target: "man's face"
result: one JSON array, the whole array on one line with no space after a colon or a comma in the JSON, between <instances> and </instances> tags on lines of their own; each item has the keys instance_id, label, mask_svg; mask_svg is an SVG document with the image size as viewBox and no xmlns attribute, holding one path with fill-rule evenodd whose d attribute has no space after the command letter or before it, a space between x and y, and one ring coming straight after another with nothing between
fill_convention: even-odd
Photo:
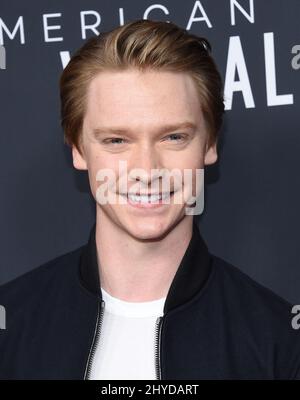
<instances>
[{"instance_id":1,"label":"man's face","mask_svg":"<svg viewBox=\"0 0 300 400\"><path fill-rule=\"evenodd\" d=\"M216 145L207 148L208 133L205 128L203 116L195 84L190 76L184 73L150 71L142 72L133 69L118 72L103 72L93 79L88 90L86 115L83 122L82 141L83 156L82 157L73 145L73 163L75 168L88 170L89 179L92 193L97 205L97 213L109 223L115 224L128 234L137 239L158 239L184 218L192 218L185 213L186 203L177 199L186 199L186 191L191 184L173 177L169 182L169 187L164 187L162 176L152 170L181 171L188 169L192 171L193 181L192 185L195 186L196 169L215 162L217 158ZM97 173L109 168L115 178L115 184L107 190L117 201L104 204L98 201L97 190L104 182L96 180ZM145 194L167 192L175 192L165 204L152 204L140 202L133 204L138 198L128 200L127 194L131 191ZM120 169L120 161L126 162L127 174L126 180ZM182 126L187 122L194 125ZM137 181L141 185L137 191ZM192 193L196 193L193 186Z\"/></svg>"}]
</instances>

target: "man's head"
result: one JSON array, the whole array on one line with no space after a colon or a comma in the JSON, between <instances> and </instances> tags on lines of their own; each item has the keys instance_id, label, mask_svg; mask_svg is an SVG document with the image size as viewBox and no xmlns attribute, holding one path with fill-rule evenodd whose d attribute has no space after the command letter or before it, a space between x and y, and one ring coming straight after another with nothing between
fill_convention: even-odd
<instances>
[{"instance_id":1,"label":"man's head","mask_svg":"<svg viewBox=\"0 0 300 400\"><path fill-rule=\"evenodd\" d=\"M222 80L210 52L210 45L207 40L190 34L172 23L144 20L138 20L92 38L74 55L61 76L61 114L66 143L72 146L74 168L88 170L92 194L97 201L97 186L96 176L99 170L110 168L120 180L119 161L126 161L128 171L142 168L145 174L130 177L140 181L150 189L139 190L143 193L158 192L150 188L159 178L150 172L154 169L180 170L189 169L193 172L193 185L195 185L195 171L217 160L217 135L221 127L224 108ZM185 204L177 204L171 200L171 204L165 204L155 208L135 207L129 204L98 204L97 211L106 219L116 224L134 237L142 239L156 239L185 217ZM170 190L175 192L171 199L188 188L179 188L173 179ZM110 187L118 196L130 190L135 183L131 181L125 191L115 187Z\"/></svg>"}]
</instances>

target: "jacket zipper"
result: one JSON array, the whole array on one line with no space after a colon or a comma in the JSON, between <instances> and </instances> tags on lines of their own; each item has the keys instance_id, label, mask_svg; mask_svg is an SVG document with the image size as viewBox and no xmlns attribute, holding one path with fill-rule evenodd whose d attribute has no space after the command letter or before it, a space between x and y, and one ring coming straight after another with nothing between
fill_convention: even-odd
<instances>
[{"instance_id":1,"label":"jacket zipper","mask_svg":"<svg viewBox=\"0 0 300 400\"><path fill-rule=\"evenodd\" d=\"M161 380L161 360L160 356L161 350L161 331L163 319L163 316L159 316L156 321L155 338L155 368L156 378L157 380Z\"/></svg>"},{"instance_id":2,"label":"jacket zipper","mask_svg":"<svg viewBox=\"0 0 300 400\"><path fill-rule=\"evenodd\" d=\"M92 365L94 357L97 347L99 340L100 335L100 331L102 323L105 305L105 304L104 300L100 300L102 301L98 303L97 317L96 322L93 339L89 354L88 359L85 370L84 379L84 380L88 380L90 377Z\"/></svg>"},{"instance_id":3,"label":"jacket zipper","mask_svg":"<svg viewBox=\"0 0 300 400\"><path fill-rule=\"evenodd\" d=\"M90 378L91 370L93 361L99 340L105 305L104 299L100 301L98 305L97 316L96 322L93 339L89 354L88 359L85 370L84 380L89 380ZM157 380L161 380L161 360L160 356L161 348L161 331L163 319L163 316L159 316L156 321L155 332L155 372Z\"/></svg>"}]
</instances>

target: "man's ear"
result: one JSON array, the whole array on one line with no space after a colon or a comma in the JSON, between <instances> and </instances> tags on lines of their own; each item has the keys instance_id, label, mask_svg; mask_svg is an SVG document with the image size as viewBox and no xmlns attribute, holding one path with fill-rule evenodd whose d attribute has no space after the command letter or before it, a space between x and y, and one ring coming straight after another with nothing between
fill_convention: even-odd
<instances>
[{"instance_id":1,"label":"man's ear","mask_svg":"<svg viewBox=\"0 0 300 400\"><path fill-rule=\"evenodd\" d=\"M216 141L213 143L209 147L207 143L206 149L206 153L204 159L204 164L207 165L213 164L217 161L218 157L217 150L217 141Z\"/></svg>"},{"instance_id":2,"label":"man's ear","mask_svg":"<svg viewBox=\"0 0 300 400\"><path fill-rule=\"evenodd\" d=\"M81 154L75 145L72 145L72 149L73 165L75 169L81 170L85 170L89 169L87 167L86 159L85 161L83 150Z\"/></svg>"}]
</instances>

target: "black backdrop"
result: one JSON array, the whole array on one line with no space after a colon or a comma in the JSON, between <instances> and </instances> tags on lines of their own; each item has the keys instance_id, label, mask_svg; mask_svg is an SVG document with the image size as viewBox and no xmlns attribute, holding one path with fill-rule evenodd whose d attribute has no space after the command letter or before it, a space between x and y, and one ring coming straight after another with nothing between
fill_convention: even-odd
<instances>
[{"instance_id":1,"label":"black backdrop","mask_svg":"<svg viewBox=\"0 0 300 400\"><path fill-rule=\"evenodd\" d=\"M59 101L58 78L68 58L88 37L134 19L143 18L172 21L196 34L206 36L211 42L215 59L226 84L226 114L220 142L218 163L207 168L205 175L205 212L199 219L200 228L211 252L236 265L258 281L295 304L300 303L299 208L300 201L299 172L300 138L299 131L300 66L299 53L299 26L300 0L244 0L162 1L158 3L147 1L31 1L0 0L0 42L6 49L6 69L0 69L1 106L0 165L1 196L0 201L0 236L1 240L0 285L59 255L75 249L87 241L89 231L95 218L95 204L90 192L86 173L73 170L70 149L64 144L59 119Z\"/></svg>"}]
</instances>

